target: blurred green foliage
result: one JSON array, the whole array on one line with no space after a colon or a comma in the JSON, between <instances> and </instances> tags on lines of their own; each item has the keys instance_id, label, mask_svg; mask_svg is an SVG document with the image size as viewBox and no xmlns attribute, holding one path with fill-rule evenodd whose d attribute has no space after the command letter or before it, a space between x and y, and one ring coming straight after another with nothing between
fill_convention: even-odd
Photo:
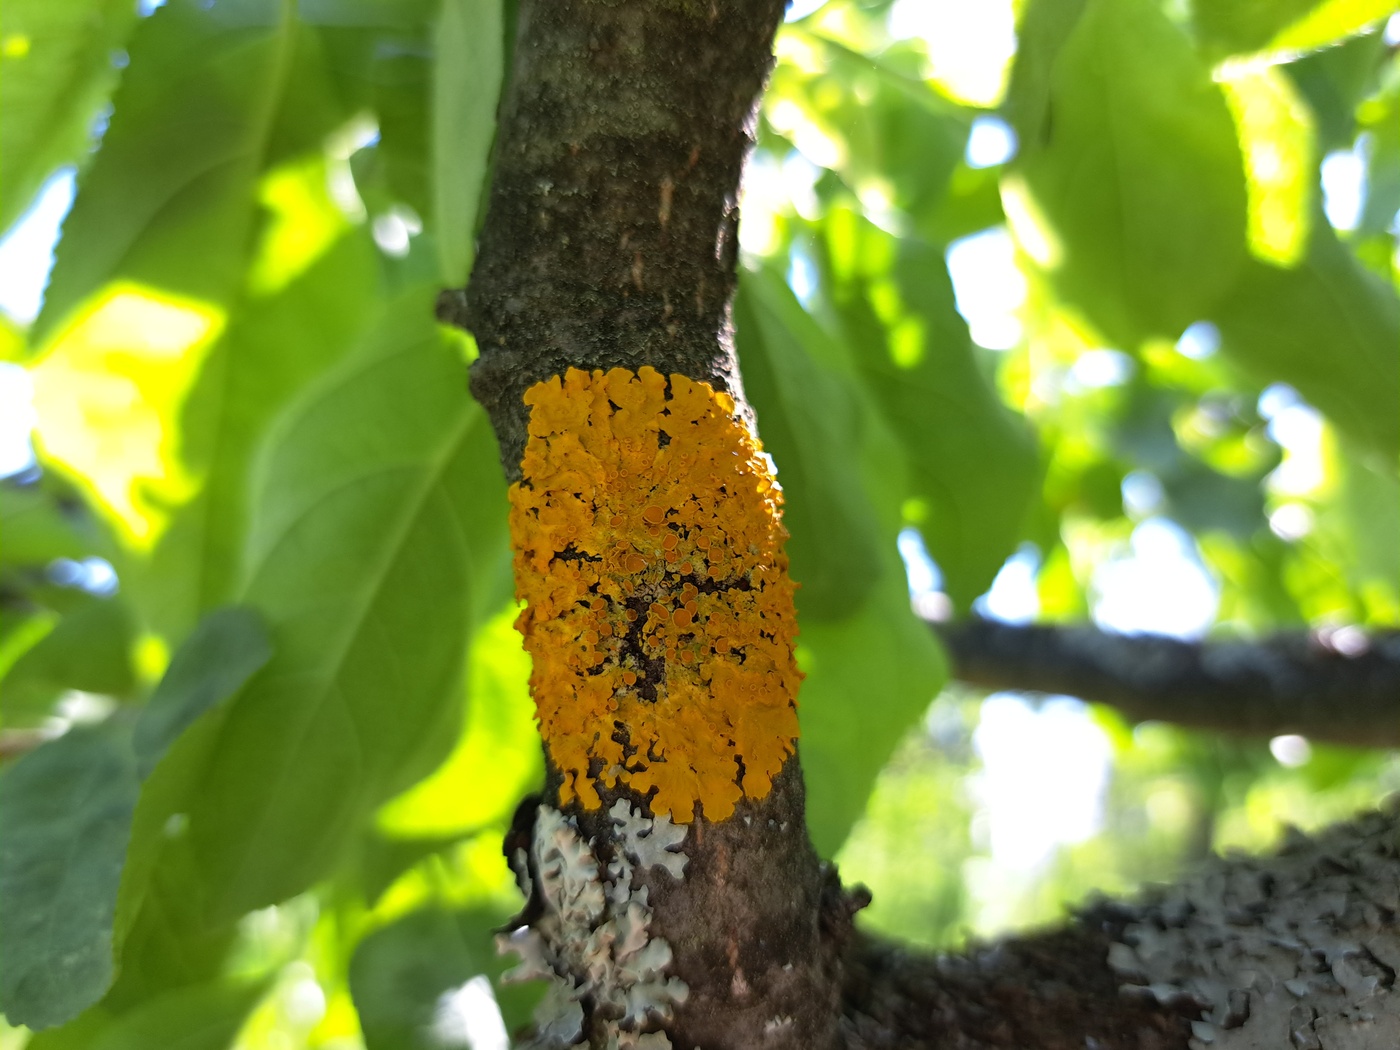
<instances>
[{"instance_id":1,"label":"blurred green foliage","mask_svg":"<svg viewBox=\"0 0 1400 1050\"><path fill-rule=\"evenodd\" d=\"M25 368L34 390L36 468L0 482L0 737L41 743L0 768L0 1005L13 1027L0 1027L0 1049L427 1047L476 976L499 979L490 933L520 904L498 846L516 803L542 774L523 651L513 631L503 484L488 423L463 392L471 339L433 325L433 295L469 272L514 9L493 0L171 0L11 0L0 8L0 228L10 229L62 165L77 169L77 192L38 319L4 321L0 356ZM1400 785L1395 756L1317 747L1279 751L1091 713L1070 721L1112 760L1093 821L1020 866L997 855L994 761L980 698L950 687L934 638L912 613L901 550L927 547L947 606L965 614L1012 554L1031 561L1040 616L1083 620L1153 523L1172 522L1216 592L1215 630L1245 637L1288 626L1400 623L1400 326L1396 243L1400 188L1400 57L1379 31L1396 2L1336 0L1180 4L1138 0L1031 0L970 6L830 0L784 26L745 190L737 342L746 383L785 491L801 622L803 754L813 841L876 893L869 926L929 946L1052 918L1094 887L1119 893L1220 846L1267 846L1285 818L1313 827ZM1323 193L1323 165L1362 173L1353 222ZM495 986L508 1028L528 1020L531 990ZM1006 256L979 275L960 263L977 244Z\"/></svg>"}]
</instances>

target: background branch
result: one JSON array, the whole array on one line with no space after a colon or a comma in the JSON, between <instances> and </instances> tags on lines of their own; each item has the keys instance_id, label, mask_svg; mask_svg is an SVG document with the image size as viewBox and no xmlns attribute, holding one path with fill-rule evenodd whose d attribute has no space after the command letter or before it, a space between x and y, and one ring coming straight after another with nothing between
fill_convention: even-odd
<instances>
[{"instance_id":1,"label":"background branch","mask_svg":"<svg viewBox=\"0 0 1400 1050\"><path fill-rule=\"evenodd\" d=\"M1188 642L1166 636L1116 634L1088 626L1018 625L972 618L950 623L931 623L947 648L957 678L978 687L1067 694L1116 707L1132 720L1165 720L1185 726L1262 736L1296 733L1321 741L1367 747L1400 747L1400 631L1368 635L1353 626L1329 631L1283 633L1258 641Z\"/></svg>"}]
</instances>

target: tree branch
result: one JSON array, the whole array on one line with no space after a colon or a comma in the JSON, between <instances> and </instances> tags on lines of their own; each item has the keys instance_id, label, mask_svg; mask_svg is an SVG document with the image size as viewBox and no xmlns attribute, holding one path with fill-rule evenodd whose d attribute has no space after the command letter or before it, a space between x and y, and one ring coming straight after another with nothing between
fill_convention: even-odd
<instances>
[{"instance_id":1,"label":"tree branch","mask_svg":"<svg viewBox=\"0 0 1400 1050\"><path fill-rule=\"evenodd\" d=\"M473 331L479 348L470 387L491 418L510 482L517 593L529 603L519 622L535 667L531 680L548 762L544 798L506 846L530 902L508 941L527 973L552 980L535 1046L822 1049L837 1040L839 965L850 923L846 900L807 840L792 694L798 681L790 628L795 621L775 488L754 443L754 419L742 395L729 320L737 256L738 189L784 0L521 0L513 78L503 101L489 205L469 286L440 296L439 317Z\"/></svg>"},{"instance_id":2,"label":"tree branch","mask_svg":"<svg viewBox=\"0 0 1400 1050\"><path fill-rule=\"evenodd\" d=\"M1116 707L1132 720L1157 720L1244 735L1267 736L1295 733L1320 741L1367 747L1400 747L1400 631L1368 636L1353 627L1326 632L1280 634L1258 642L1223 641L1195 643L1157 635L1121 635L1086 626L1017 625L973 618L950 623L930 623L946 646L957 678L979 687L1066 694Z\"/></svg>"},{"instance_id":3,"label":"tree branch","mask_svg":"<svg viewBox=\"0 0 1400 1050\"><path fill-rule=\"evenodd\" d=\"M1172 885L1150 890L1137 903L1094 903L1063 929L978 947L958 956L919 956L867 941L855 949L847 969L846 1044L849 1050L923 1046L967 1050L1015 1047L1019 1050L1166 1050L1172 1048L1235 1050L1390 1048L1400 1045L1400 996L1395 991L1400 962L1400 816L1392 803L1381 812L1373 812L1309 838L1292 831L1276 856L1214 858Z\"/></svg>"}]
</instances>

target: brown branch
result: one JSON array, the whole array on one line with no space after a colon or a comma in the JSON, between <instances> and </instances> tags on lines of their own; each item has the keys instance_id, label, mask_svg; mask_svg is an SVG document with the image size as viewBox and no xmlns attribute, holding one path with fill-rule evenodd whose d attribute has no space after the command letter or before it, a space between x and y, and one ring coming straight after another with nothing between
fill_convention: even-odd
<instances>
[{"instance_id":1,"label":"brown branch","mask_svg":"<svg viewBox=\"0 0 1400 1050\"><path fill-rule=\"evenodd\" d=\"M947 648L956 678L983 688L1060 693L1114 706L1133 720L1157 720L1244 735L1267 736L1296 733L1321 741L1368 747L1400 747L1400 631L1366 635L1352 627L1329 632L1279 634L1260 641L1189 642L1157 635L1121 635L1086 626L1016 625L974 618L950 623L931 623Z\"/></svg>"}]
</instances>

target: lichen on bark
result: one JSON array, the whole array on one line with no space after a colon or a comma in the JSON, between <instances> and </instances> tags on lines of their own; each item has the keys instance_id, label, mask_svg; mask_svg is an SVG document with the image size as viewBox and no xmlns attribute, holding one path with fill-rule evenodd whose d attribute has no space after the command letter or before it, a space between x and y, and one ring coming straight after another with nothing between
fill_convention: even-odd
<instances>
[{"instance_id":1,"label":"lichen on bark","mask_svg":"<svg viewBox=\"0 0 1400 1050\"><path fill-rule=\"evenodd\" d=\"M439 298L439 317L473 331L480 353L472 369L471 390L491 415L508 481L530 483L526 454L532 408L526 391L580 373L658 374L671 389L704 390L725 428L726 465L697 495L745 487L776 504L776 489L760 492L761 477L738 435L758 434L739 379L729 318L737 257L738 187L783 5L781 0L709 0L702 4L595 0L521 0L511 83L503 99L490 198L470 284ZM775 622L745 635L740 659L709 662L722 676L763 678L718 690L725 709L744 698L709 738L712 757L673 764L696 783L662 790L654 776L684 750L657 728L645 764L625 750L645 729L637 711L620 726L576 727L590 746L548 762L544 805L563 813L584 843L610 841L609 813L619 800L649 818L668 812L685 821L684 801L701 801L685 845L686 878L679 883L657 869L637 876L649 891L652 934L674 947L668 972L689 990L663 1025L674 1045L712 1050L757 1046L814 1050L837 1045L840 961L850 925L825 921L841 899L805 835L803 782L793 744L795 672L788 628L791 594L779 551L732 572L750 554L737 533L705 549L664 517L642 527L676 532L676 544L693 543L692 560L721 565L721 577L677 574L678 592L634 611L654 623L666 669L647 667L648 685L672 684L671 659L685 669L684 648L700 656L693 626L707 588L732 582L735 629L753 626L739 574L764 593ZM601 629L570 622L562 627L582 664L584 644L597 665ZM601 776L614 730L627 776ZM776 515L739 515L760 526L770 549L780 535ZM639 685L643 670L620 661L614 669L624 691ZM554 703L535 682L542 712L564 713L569 701ZM533 590L548 574L528 565L521 593ZM607 1037L585 1016L585 1038L601 1048ZM728 632L705 638L712 655L722 657ZM693 690L679 715L703 713Z\"/></svg>"},{"instance_id":2,"label":"lichen on bark","mask_svg":"<svg viewBox=\"0 0 1400 1050\"><path fill-rule=\"evenodd\" d=\"M533 385L524 396L532 409L521 480L510 487L511 523L518 597L527 603L517 622L533 661L531 684L545 745L563 778L560 801L599 807L598 788L624 783L648 798L652 811L689 824L698 805L712 822L728 818L740 797L763 798L793 747L798 731L795 702L800 676L794 657L796 619L780 518L781 496L769 463L726 395L678 374L666 377L645 365L640 370L578 371Z\"/></svg>"}]
</instances>

